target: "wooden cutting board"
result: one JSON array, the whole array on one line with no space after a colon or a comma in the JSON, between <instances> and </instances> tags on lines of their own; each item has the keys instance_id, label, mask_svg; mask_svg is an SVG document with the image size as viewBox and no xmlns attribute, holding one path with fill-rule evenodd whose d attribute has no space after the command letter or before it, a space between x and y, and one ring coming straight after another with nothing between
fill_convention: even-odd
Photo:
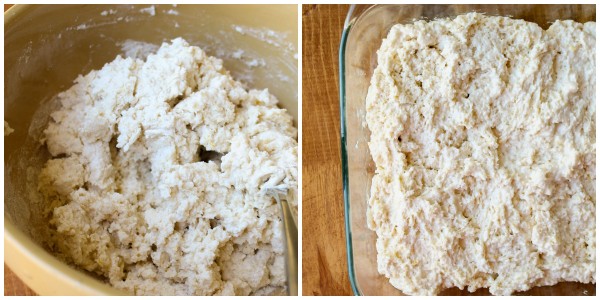
<instances>
[{"instance_id":1,"label":"wooden cutting board","mask_svg":"<svg viewBox=\"0 0 600 300\"><path fill-rule=\"evenodd\" d=\"M340 145L340 122L338 90L339 86L338 65L338 49L344 22L349 5L302 5L302 47L303 51L302 66L302 156L302 279L302 295L352 295L347 269L341 170Z\"/></svg>"},{"instance_id":2,"label":"wooden cutting board","mask_svg":"<svg viewBox=\"0 0 600 300\"><path fill-rule=\"evenodd\" d=\"M32 290L15 275L5 263L4 266L4 296L33 296L37 294Z\"/></svg>"}]
</instances>

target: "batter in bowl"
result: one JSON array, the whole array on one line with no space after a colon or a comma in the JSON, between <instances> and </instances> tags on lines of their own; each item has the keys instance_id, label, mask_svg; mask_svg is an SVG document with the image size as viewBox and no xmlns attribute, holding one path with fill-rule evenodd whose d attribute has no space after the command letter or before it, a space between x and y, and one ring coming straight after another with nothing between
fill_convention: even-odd
<instances>
[{"instance_id":1,"label":"batter in bowl","mask_svg":"<svg viewBox=\"0 0 600 300\"><path fill-rule=\"evenodd\" d=\"M288 112L277 107L277 99L266 90L247 90L224 69L220 60L206 55L200 48L190 46L182 38L163 45L144 60L118 57L99 70L77 78L73 87L57 95L62 107L53 114L42 139L52 156L39 176L39 189L50 204L47 212L54 228L51 246L60 258L79 267L107 278L111 285L141 295L254 295L283 293L286 284L280 212L273 196L297 190L297 131ZM292 207L297 208L297 202L290 198Z\"/></svg>"},{"instance_id":2,"label":"batter in bowl","mask_svg":"<svg viewBox=\"0 0 600 300\"><path fill-rule=\"evenodd\" d=\"M571 21L555 21L546 32L536 24L504 17L488 17L474 12L449 19L394 26L378 51L378 64L371 81L366 103L368 126L371 132L369 146L376 168L369 201L368 226L377 233L377 268L395 287L408 294L435 294L450 287L467 288L470 292L487 286L492 294L505 295L543 285L553 285L561 281L595 283L595 200L595 88L595 22L582 24Z\"/></svg>"}]
</instances>

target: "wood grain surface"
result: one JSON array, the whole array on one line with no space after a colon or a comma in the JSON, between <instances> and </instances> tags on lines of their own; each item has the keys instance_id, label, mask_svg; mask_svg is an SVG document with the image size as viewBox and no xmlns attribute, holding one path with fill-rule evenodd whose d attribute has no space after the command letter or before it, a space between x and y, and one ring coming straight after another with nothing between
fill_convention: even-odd
<instances>
[{"instance_id":1,"label":"wood grain surface","mask_svg":"<svg viewBox=\"0 0 600 300\"><path fill-rule=\"evenodd\" d=\"M302 218L303 222L302 237L302 295L352 295L347 271L340 152L340 122L338 88L338 49L344 21L349 5L302 5L302 47L303 51L302 66L302 153L303 157L302 172Z\"/></svg>"},{"instance_id":2,"label":"wood grain surface","mask_svg":"<svg viewBox=\"0 0 600 300\"><path fill-rule=\"evenodd\" d=\"M4 296L33 296L37 294L32 290L15 275L5 263L4 266Z\"/></svg>"}]
</instances>

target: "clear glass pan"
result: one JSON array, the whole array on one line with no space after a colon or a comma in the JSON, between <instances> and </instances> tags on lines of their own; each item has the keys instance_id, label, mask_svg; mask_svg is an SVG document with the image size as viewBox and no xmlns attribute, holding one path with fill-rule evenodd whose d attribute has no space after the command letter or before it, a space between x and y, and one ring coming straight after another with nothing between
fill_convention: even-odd
<instances>
[{"instance_id":1,"label":"clear glass pan","mask_svg":"<svg viewBox=\"0 0 600 300\"><path fill-rule=\"evenodd\" d=\"M595 5L374 5L352 5L347 16L340 47L340 100L342 159L345 208L345 219L349 274L353 290L356 295L403 295L389 283L388 279L378 273L375 248L376 234L368 229L366 220L367 202L370 191L371 180L375 169L367 144L370 134L365 122L365 100L371 77L377 63L376 51L392 26L398 23L410 23L415 20L457 16L464 13L475 11L492 15L510 16L539 24L542 28L547 29L554 20L561 19L570 19L580 22L595 21L596 17ZM517 294L528 295L595 295L595 284L570 283L566 282L548 287L539 287ZM486 289L481 289L472 294L465 290L454 288L442 292L442 295L490 295Z\"/></svg>"}]
</instances>

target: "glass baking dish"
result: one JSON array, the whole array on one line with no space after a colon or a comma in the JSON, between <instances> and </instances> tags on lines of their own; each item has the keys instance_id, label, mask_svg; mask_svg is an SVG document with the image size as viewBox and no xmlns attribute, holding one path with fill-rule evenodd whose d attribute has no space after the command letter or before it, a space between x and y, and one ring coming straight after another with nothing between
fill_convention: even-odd
<instances>
[{"instance_id":1,"label":"glass baking dish","mask_svg":"<svg viewBox=\"0 0 600 300\"><path fill-rule=\"evenodd\" d=\"M594 5L373 5L351 5L345 23L340 46L340 101L342 165L345 208L345 219L349 275L354 295L403 295L400 291L393 287L385 276L378 274L377 267L376 234L367 228L367 202L370 192L371 182L375 169L367 144L370 133L365 122L365 101L372 74L377 65L377 50L393 25L399 23L409 23L421 19L430 20L435 18L452 17L465 13L474 11L492 15L510 16L539 24L542 28L547 29L554 20L561 19L570 19L580 22L595 21L596 13ZM569 282L564 282L553 286L539 287L516 294L525 295L595 295L595 284L585 284ZM443 291L440 295L489 295L488 289L479 289L474 293L454 288Z\"/></svg>"}]
</instances>

